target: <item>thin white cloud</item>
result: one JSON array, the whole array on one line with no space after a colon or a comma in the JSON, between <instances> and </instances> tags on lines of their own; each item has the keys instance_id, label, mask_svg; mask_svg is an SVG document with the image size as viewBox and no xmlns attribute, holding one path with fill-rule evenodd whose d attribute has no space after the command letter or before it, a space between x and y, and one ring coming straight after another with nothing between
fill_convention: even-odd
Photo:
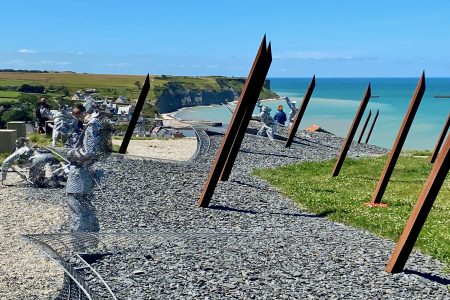
<instances>
[{"instance_id":1,"label":"thin white cloud","mask_svg":"<svg viewBox=\"0 0 450 300\"><path fill-rule=\"evenodd\" d=\"M22 49L18 50L19 53L26 54L30 54L37 53L37 52L36 50L26 49Z\"/></svg>"}]
</instances>

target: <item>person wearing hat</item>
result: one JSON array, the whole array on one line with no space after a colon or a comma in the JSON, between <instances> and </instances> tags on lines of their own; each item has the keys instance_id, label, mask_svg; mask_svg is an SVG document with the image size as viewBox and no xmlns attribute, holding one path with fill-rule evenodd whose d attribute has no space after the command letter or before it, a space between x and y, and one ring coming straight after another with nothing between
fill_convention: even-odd
<instances>
[{"instance_id":1,"label":"person wearing hat","mask_svg":"<svg viewBox=\"0 0 450 300\"><path fill-rule=\"evenodd\" d=\"M38 133L45 133L45 122L49 120L51 115L50 108L50 106L46 103L46 99L45 98L41 98L39 103L36 109L36 115L38 122L37 121L38 129Z\"/></svg>"},{"instance_id":2,"label":"person wearing hat","mask_svg":"<svg viewBox=\"0 0 450 300\"><path fill-rule=\"evenodd\" d=\"M278 110L276 114L274 115L274 119L278 124L285 125L285 123L287 119L286 115L283 110L283 106L282 105L278 105L277 110Z\"/></svg>"}]
</instances>

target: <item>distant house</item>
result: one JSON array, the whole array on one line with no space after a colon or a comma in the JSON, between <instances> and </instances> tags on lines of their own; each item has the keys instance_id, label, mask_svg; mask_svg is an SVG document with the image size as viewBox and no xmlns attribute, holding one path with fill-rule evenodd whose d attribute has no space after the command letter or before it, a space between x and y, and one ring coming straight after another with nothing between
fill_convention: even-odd
<instances>
[{"instance_id":1,"label":"distant house","mask_svg":"<svg viewBox=\"0 0 450 300\"><path fill-rule=\"evenodd\" d=\"M97 93L97 90L94 88L87 88L89 89L85 89L85 93L89 94L96 93Z\"/></svg>"},{"instance_id":2,"label":"distant house","mask_svg":"<svg viewBox=\"0 0 450 300\"><path fill-rule=\"evenodd\" d=\"M129 102L127 98L123 96L119 96L116 100L116 104L128 104Z\"/></svg>"},{"instance_id":3,"label":"distant house","mask_svg":"<svg viewBox=\"0 0 450 300\"><path fill-rule=\"evenodd\" d=\"M133 105L129 105L127 106L117 106L117 116L128 121L131 119L132 111L134 111L134 107Z\"/></svg>"},{"instance_id":4,"label":"distant house","mask_svg":"<svg viewBox=\"0 0 450 300\"><path fill-rule=\"evenodd\" d=\"M82 101L86 99L85 94L80 91L77 91L71 98L71 100L78 101Z\"/></svg>"}]
</instances>

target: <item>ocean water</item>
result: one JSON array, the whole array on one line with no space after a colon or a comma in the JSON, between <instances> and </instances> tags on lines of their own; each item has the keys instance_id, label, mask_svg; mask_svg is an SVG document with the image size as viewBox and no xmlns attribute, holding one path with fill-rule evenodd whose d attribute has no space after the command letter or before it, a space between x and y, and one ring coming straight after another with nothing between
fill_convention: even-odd
<instances>
[{"instance_id":1,"label":"ocean water","mask_svg":"<svg viewBox=\"0 0 450 300\"><path fill-rule=\"evenodd\" d=\"M381 111L371 136L369 143L385 147L391 148L397 134L418 81L418 78L316 78L316 86L299 128L303 129L315 124L341 137L346 136L361 99L368 84L370 82L373 95L379 96L370 100L354 140L359 137L360 131L368 113L372 109L372 117L368 126L370 126L377 109ZM408 135L403 149L433 149L439 135L450 110L450 98L434 98L435 95L450 95L450 78L426 78L426 91ZM229 110L222 106L198 106L200 107L183 108L174 115L182 119L216 121L228 124L231 117ZM271 89L281 96L287 96L292 100L297 101L298 108L311 79L303 78L270 78ZM272 116L275 112L277 105L282 104L288 114L289 109L283 100L270 100L263 103L272 108ZM235 108L230 103L229 107Z\"/></svg>"}]
</instances>

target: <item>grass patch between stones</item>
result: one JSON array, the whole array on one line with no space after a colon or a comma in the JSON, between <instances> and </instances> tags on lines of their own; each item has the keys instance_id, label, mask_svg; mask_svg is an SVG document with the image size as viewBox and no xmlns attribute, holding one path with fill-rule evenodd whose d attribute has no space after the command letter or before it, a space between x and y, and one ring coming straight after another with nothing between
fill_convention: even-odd
<instances>
[{"instance_id":1,"label":"grass patch between stones","mask_svg":"<svg viewBox=\"0 0 450 300\"><path fill-rule=\"evenodd\" d=\"M331 220L368 230L378 235L397 241L415 204L432 167L428 160L424 158L405 156L400 157L382 201L390 205L386 208L368 208L363 204L370 201L386 160L386 155L381 157L358 159L347 159L344 164L338 177L332 178L330 174L335 161L311 162L289 165L276 168L254 170L254 174L266 180L288 197L297 201L303 209L315 213L325 215ZM448 272L450 269L450 219L448 215L450 211L450 180L448 176L436 200L418 239L416 246L419 250L445 263Z\"/></svg>"}]
</instances>

